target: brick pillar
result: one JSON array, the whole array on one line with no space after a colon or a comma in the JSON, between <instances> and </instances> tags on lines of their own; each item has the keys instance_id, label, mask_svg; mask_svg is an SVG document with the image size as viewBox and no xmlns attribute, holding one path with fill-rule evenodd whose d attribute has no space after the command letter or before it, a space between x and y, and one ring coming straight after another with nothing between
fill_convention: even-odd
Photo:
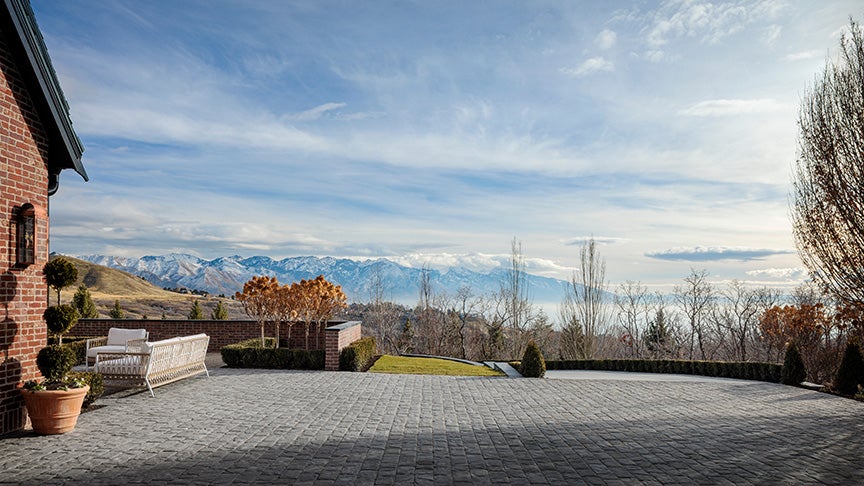
<instances>
[{"instance_id":1,"label":"brick pillar","mask_svg":"<svg viewBox=\"0 0 864 486\"><path fill-rule=\"evenodd\" d=\"M325 370L330 371L339 371L339 359L341 350L348 345L361 338L362 330L362 325L360 321L351 321L336 325L325 328Z\"/></svg>"}]
</instances>

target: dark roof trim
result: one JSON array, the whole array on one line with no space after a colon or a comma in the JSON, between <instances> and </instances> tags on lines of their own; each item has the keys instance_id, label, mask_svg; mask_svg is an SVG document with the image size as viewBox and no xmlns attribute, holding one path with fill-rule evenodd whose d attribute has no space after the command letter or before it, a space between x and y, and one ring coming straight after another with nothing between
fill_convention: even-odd
<instances>
[{"instance_id":1,"label":"dark roof trim","mask_svg":"<svg viewBox=\"0 0 864 486\"><path fill-rule=\"evenodd\" d=\"M53 127L46 123L48 131L56 133L51 137L54 143L61 142L66 150L51 153L63 156L52 155L49 160L49 172L56 176L62 169L73 169L87 181L89 179L81 160L84 148L73 128L67 103L54 70L40 31L28 0L3 0L7 11L29 63L32 75L38 83L43 99L43 103L36 102L48 111L49 118L54 122ZM22 70L28 66L20 66Z\"/></svg>"}]
</instances>

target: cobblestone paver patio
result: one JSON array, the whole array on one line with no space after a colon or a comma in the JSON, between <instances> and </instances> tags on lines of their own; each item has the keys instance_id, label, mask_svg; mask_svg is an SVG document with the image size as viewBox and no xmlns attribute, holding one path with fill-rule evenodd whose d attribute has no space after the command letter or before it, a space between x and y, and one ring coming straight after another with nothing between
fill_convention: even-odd
<instances>
[{"instance_id":1,"label":"cobblestone paver patio","mask_svg":"<svg viewBox=\"0 0 864 486\"><path fill-rule=\"evenodd\" d=\"M744 381L672 382L482 378L224 369L211 370L211 378L196 377L157 389L155 400L145 393L102 398L102 408L83 414L75 431L58 437L26 435L0 439L0 484L45 484L65 482L85 484L216 484L239 483L282 484L619 484L864 483L864 403L779 385Z\"/></svg>"}]
</instances>

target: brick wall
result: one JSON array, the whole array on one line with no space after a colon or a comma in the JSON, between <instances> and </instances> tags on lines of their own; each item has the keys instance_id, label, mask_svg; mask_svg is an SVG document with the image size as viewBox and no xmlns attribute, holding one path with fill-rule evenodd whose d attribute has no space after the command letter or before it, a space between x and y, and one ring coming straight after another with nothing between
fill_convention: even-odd
<instances>
[{"instance_id":1,"label":"brick wall","mask_svg":"<svg viewBox=\"0 0 864 486\"><path fill-rule=\"evenodd\" d=\"M210 336L209 352L218 352L223 346L244 340L260 337L260 325L254 320L154 320L118 319L80 319L77 324L66 336L88 337L105 336L111 327L122 328L143 328L149 332L150 342L180 336L204 333ZM294 323L290 328L290 343L288 347L306 349L305 327L303 323ZM326 332L313 325L309 334L309 349L326 349L325 342L331 332ZM280 327L281 340L288 341L288 326L283 323ZM269 337L275 336L275 326L268 323L265 327L265 335ZM330 321L327 326L345 325L344 321ZM357 324L350 327L359 333L361 326L356 320ZM354 339L359 339L359 335Z\"/></svg>"},{"instance_id":2,"label":"brick wall","mask_svg":"<svg viewBox=\"0 0 864 486\"><path fill-rule=\"evenodd\" d=\"M362 328L360 321L352 321L329 327L325 330L326 345L325 346L325 370L332 371L339 371L339 358L341 350L345 347L361 338Z\"/></svg>"},{"instance_id":3,"label":"brick wall","mask_svg":"<svg viewBox=\"0 0 864 486\"><path fill-rule=\"evenodd\" d=\"M47 301L47 287L41 274L41 268L47 262L49 249L47 208L48 202L47 139L33 102L11 57L4 37L0 34L0 189L0 288L0 397L0 435L24 428L26 421L26 412L17 387L24 381L41 377L35 364L36 353L46 344L47 332L42 317ZM36 246L35 265L16 266L16 221L19 208L27 202L37 207Z\"/></svg>"}]
</instances>

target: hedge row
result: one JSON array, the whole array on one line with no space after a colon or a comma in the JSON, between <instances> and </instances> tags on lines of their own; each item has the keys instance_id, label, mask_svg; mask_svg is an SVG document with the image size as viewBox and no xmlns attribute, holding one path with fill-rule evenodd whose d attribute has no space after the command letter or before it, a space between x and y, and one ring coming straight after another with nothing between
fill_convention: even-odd
<instances>
[{"instance_id":1,"label":"hedge row","mask_svg":"<svg viewBox=\"0 0 864 486\"><path fill-rule=\"evenodd\" d=\"M225 346L220 349L223 362L229 367L242 368L291 369L324 369L325 361L325 350L309 350L282 348L274 348L275 339L269 337L265 341L265 347L261 347L261 340L256 338Z\"/></svg>"},{"instance_id":2,"label":"hedge row","mask_svg":"<svg viewBox=\"0 0 864 486\"><path fill-rule=\"evenodd\" d=\"M342 371L366 371L377 352L377 348L375 338L370 336L358 340L342 349L340 353L339 368Z\"/></svg>"},{"instance_id":3,"label":"hedge row","mask_svg":"<svg viewBox=\"0 0 864 486\"><path fill-rule=\"evenodd\" d=\"M81 365L86 363L86 340L93 337L65 337L63 341L63 346L69 348L75 353L76 359L76 365ZM53 337L49 337L48 342L49 345L53 344L57 341Z\"/></svg>"},{"instance_id":4,"label":"hedge row","mask_svg":"<svg viewBox=\"0 0 864 486\"><path fill-rule=\"evenodd\" d=\"M67 376L71 378L75 378L79 379L91 387L85 397L84 401L82 405L82 410L87 408L104 394L104 385L102 373L90 372L76 372L72 371Z\"/></svg>"},{"instance_id":5,"label":"hedge row","mask_svg":"<svg viewBox=\"0 0 864 486\"><path fill-rule=\"evenodd\" d=\"M774 363L756 362L730 362L674 360L598 359L596 360L554 360L546 361L546 370L595 370L687 374L742 379L780 383L782 365Z\"/></svg>"}]
</instances>

